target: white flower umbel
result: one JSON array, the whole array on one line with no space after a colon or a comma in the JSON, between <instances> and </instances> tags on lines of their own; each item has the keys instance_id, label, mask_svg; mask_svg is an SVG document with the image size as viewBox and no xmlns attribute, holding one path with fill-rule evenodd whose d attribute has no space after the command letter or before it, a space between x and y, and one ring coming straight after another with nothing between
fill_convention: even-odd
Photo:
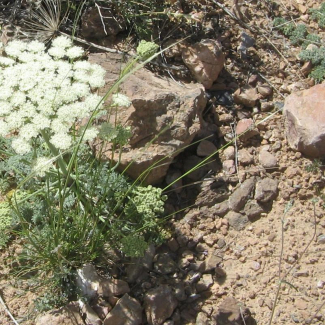
<instances>
[{"instance_id":1,"label":"white flower umbel","mask_svg":"<svg viewBox=\"0 0 325 325\"><path fill-rule=\"evenodd\" d=\"M129 98L126 96L120 93L117 93L112 96L112 104L113 106L128 107L132 104Z\"/></svg>"},{"instance_id":2,"label":"white flower umbel","mask_svg":"<svg viewBox=\"0 0 325 325\"><path fill-rule=\"evenodd\" d=\"M34 41L27 43L20 41L9 42L3 49L5 56L0 56L0 136L8 136L12 138L12 148L19 154L25 154L32 150L32 143L37 137L42 137L56 157L60 150L67 150L81 138L70 132L75 132L75 125L80 121L91 116L94 111L101 108L101 97L93 94L93 90L104 85L105 70L98 65L83 61L71 61L82 57L84 53L81 47L73 46L72 40L64 36L54 39L47 53L44 44ZM92 140L97 134L96 129L90 128L84 132L83 141Z\"/></svg>"},{"instance_id":3,"label":"white flower umbel","mask_svg":"<svg viewBox=\"0 0 325 325\"><path fill-rule=\"evenodd\" d=\"M44 177L49 170L53 167L53 162L50 158L46 157L40 157L36 159L36 160L33 167L33 171L35 172L37 176L42 177Z\"/></svg>"}]
</instances>

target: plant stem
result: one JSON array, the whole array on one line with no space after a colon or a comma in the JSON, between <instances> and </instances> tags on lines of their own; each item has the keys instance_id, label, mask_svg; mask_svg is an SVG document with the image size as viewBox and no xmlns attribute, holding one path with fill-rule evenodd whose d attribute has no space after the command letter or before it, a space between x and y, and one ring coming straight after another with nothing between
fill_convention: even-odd
<instances>
[{"instance_id":1,"label":"plant stem","mask_svg":"<svg viewBox=\"0 0 325 325\"><path fill-rule=\"evenodd\" d=\"M40 131L43 138L47 145L54 157L56 157L58 164L63 174L67 177L68 175L67 165L59 151L49 140L49 137L47 133L43 130Z\"/></svg>"}]
</instances>

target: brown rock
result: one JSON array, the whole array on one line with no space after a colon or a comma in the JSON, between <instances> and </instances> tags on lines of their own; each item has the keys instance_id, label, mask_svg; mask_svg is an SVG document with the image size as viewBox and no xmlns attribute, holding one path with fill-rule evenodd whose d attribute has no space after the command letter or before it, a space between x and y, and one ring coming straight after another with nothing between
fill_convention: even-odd
<instances>
[{"instance_id":1,"label":"brown rock","mask_svg":"<svg viewBox=\"0 0 325 325\"><path fill-rule=\"evenodd\" d=\"M272 154L265 150L262 150L259 155L259 161L261 165L265 168L267 168L271 169L277 167L278 164L277 161L276 157Z\"/></svg>"},{"instance_id":2,"label":"brown rock","mask_svg":"<svg viewBox=\"0 0 325 325\"><path fill-rule=\"evenodd\" d=\"M273 94L273 90L270 86L264 85L262 85L257 87L258 93L261 94L262 98L266 98L272 95Z\"/></svg>"},{"instance_id":3,"label":"brown rock","mask_svg":"<svg viewBox=\"0 0 325 325\"><path fill-rule=\"evenodd\" d=\"M248 107L253 107L256 105L257 101L260 97L256 89L249 86L248 86L241 88L237 89L233 95L234 101L236 104L240 104L245 106Z\"/></svg>"},{"instance_id":4,"label":"brown rock","mask_svg":"<svg viewBox=\"0 0 325 325\"><path fill-rule=\"evenodd\" d=\"M238 160L241 165L245 166L253 163L254 161L254 159L252 155L246 149L242 149L238 151Z\"/></svg>"},{"instance_id":5,"label":"brown rock","mask_svg":"<svg viewBox=\"0 0 325 325\"><path fill-rule=\"evenodd\" d=\"M225 61L225 57L222 51L222 46L218 41L207 39L193 45L183 50L182 57L183 61L190 70L193 75L197 81L201 82L206 89L211 88L214 81L218 78L219 74L223 68Z\"/></svg>"},{"instance_id":6,"label":"brown rock","mask_svg":"<svg viewBox=\"0 0 325 325\"><path fill-rule=\"evenodd\" d=\"M147 318L148 323L151 325L161 325L166 319L170 317L177 306L178 303L172 292L171 288L167 285L162 285L158 287L150 290L145 294L144 299L144 305L145 311Z\"/></svg>"},{"instance_id":7,"label":"brown rock","mask_svg":"<svg viewBox=\"0 0 325 325\"><path fill-rule=\"evenodd\" d=\"M240 303L236 299L232 297L226 297L220 305L217 313L215 317L218 325L245 325L243 324L249 325L254 324L254 320L252 319L251 314L248 308L242 307Z\"/></svg>"},{"instance_id":8,"label":"brown rock","mask_svg":"<svg viewBox=\"0 0 325 325\"><path fill-rule=\"evenodd\" d=\"M235 173L236 171L235 163L234 160L225 160L222 165L223 165L223 169L226 174L230 175Z\"/></svg>"},{"instance_id":9,"label":"brown rock","mask_svg":"<svg viewBox=\"0 0 325 325\"><path fill-rule=\"evenodd\" d=\"M310 157L323 157L325 154L325 116L324 112L325 94L325 84L319 84L307 90L300 91L291 95L286 98L283 113L284 111L287 140L292 149L299 151Z\"/></svg>"},{"instance_id":10,"label":"brown rock","mask_svg":"<svg viewBox=\"0 0 325 325\"><path fill-rule=\"evenodd\" d=\"M122 298L118 300L118 301L114 307L104 320L104 325L138 325L142 324L142 308L139 302L135 299L131 297L126 293Z\"/></svg>"},{"instance_id":11,"label":"brown rock","mask_svg":"<svg viewBox=\"0 0 325 325\"><path fill-rule=\"evenodd\" d=\"M110 9L101 8L101 13L104 19L102 19L98 10L96 7L89 7L82 16L81 33L84 38L91 40L99 40L108 37L114 39L117 34L125 30L125 25L123 21L121 21L119 17L112 15Z\"/></svg>"},{"instance_id":12,"label":"brown rock","mask_svg":"<svg viewBox=\"0 0 325 325\"><path fill-rule=\"evenodd\" d=\"M191 143L193 139L200 129L202 118L202 112L206 105L206 97L202 86L192 84L185 87L179 86L169 79L156 76L143 68L134 73L119 86L119 92L128 96L132 103L130 107L120 107L109 116L109 122L113 125L119 124L131 127L132 136L128 144L124 146L118 170L125 170L134 180L155 163L162 159L164 160L153 168L146 179L146 183L156 183L162 180L166 174L169 166L175 156L184 148ZM100 94L104 94L118 78L123 66L123 55L108 53L95 53L90 55L89 61L101 65L106 71L106 86L101 89ZM112 159L112 143L106 142L103 151L102 159ZM101 147L100 141L93 144L93 149L98 152ZM118 152L114 156L114 163L118 160ZM159 135L156 141L151 141Z\"/></svg>"},{"instance_id":13,"label":"brown rock","mask_svg":"<svg viewBox=\"0 0 325 325\"><path fill-rule=\"evenodd\" d=\"M99 282L98 291L99 295L103 297L118 296L124 295L126 293L130 292L130 289L128 283L122 280L118 279L110 278L112 279L103 279Z\"/></svg>"}]
</instances>

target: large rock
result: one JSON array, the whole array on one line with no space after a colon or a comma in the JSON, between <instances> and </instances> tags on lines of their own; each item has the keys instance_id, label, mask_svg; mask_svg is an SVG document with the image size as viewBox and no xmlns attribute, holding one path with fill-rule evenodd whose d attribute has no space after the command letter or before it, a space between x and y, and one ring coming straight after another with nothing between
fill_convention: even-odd
<instances>
[{"instance_id":1,"label":"large rock","mask_svg":"<svg viewBox=\"0 0 325 325\"><path fill-rule=\"evenodd\" d=\"M183 87L171 80L163 77L158 77L145 69L140 69L124 81L119 87L119 92L128 96L133 104L129 107L119 107L110 114L109 119L110 123L114 125L117 123L131 127L132 135L129 144L124 147L119 168L126 171L132 178L136 178L149 168L156 164L147 177L146 183L156 183L162 180L166 173L170 164L175 156L191 142L200 129L202 118L202 112L206 105L206 99L204 89L201 85L190 84ZM107 72L105 77L107 84L101 91L103 95L118 78L123 65L123 58L120 54L104 53L90 54L90 61L101 65ZM111 144L107 143L103 151L106 158L111 160L112 152ZM119 159L116 151L114 160Z\"/></svg>"},{"instance_id":2,"label":"large rock","mask_svg":"<svg viewBox=\"0 0 325 325\"><path fill-rule=\"evenodd\" d=\"M168 285L162 285L158 287L150 290L145 294L144 301L144 305L145 311L147 318L148 323L151 325L161 325L168 318L172 315L178 303L171 289Z\"/></svg>"},{"instance_id":3,"label":"large rock","mask_svg":"<svg viewBox=\"0 0 325 325\"><path fill-rule=\"evenodd\" d=\"M218 41L214 40L207 39L188 47L183 50L182 54L182 58L184 62L190 70L193 75L197 81L201 82L206 89L211 88L214 81L218 78L219 74L223 68L225 61L225 57L222 51L222 46Z\"/></svg>"},{"instance_id":4,"label":"large rock","mask_svg":"<svg viewBox=\"0 0 325 325\"><path fill-rule=\"evenodd\" d=\"M288 142L291 148L301 152L307 156L316 158L317 157L325 157L325 116L324 112L325 98L325 85L324 83L312 87L312 88L294 93L290 95L286 98L283 110L285 118L286 133Z\"/></svg>"},{"instance_id":5,"label":"large rock","mask_svg":"<svg viewBox=\"0 0 325 325\"><path fill-rule=\"evenodd\" d=\"M262 202L267 202L273 200L277 196L278 188L278 181L270 178L265 178L261 180L260 180L256 183L255 198L257 201Z\"/></svg>"},{"instance_id":6,"label":"large rock","mask_svg":"<svg viewBox=\"0 0 325 325\"><path fill-rule=\"evenodd\" d=\"M121 299L119 299L115 306L107 316L103 324L106 325L138 325L142 324L142 308L139 302L135 299L131 297L126 293Z\"/></svg>"}]
</instances>

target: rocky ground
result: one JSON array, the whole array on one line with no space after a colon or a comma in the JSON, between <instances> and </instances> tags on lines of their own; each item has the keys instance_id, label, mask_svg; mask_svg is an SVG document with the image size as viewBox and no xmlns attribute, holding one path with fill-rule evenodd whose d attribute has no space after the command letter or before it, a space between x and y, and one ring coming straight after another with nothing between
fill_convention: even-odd
<instances>
[{"instance_id":1,"label":"rocky ground","mask_svg":"<svg viewBox=\"0 0 325 325\"><path fill-rule=\"evenodd\" d=\"M302 122L311 125L322 122L322 116L313 112L325 101L323 88L313 88L315 82L306 76L306 66L296 58L301 49L293 47L287 39L272 29L272 17L277 16L294 17L298 23L303 22L323 36L322 32L310 18L307 9L320 6L314 1L248 2L215 5L206 26L206 34L209 39L217 39L221 44L210 41L181 45L166 53L172 78L143 70L131 77L120 89L133 100L130 110L122 111L118 119L132 126L134 135L123 159L125 165L135 156L142 156L129 172L134 177L149 164L167 156L171 157L150 174L150 181L167 185L199 163L205 165L173 185L166 208L170 213L186 208L183 213L177 213L169 223L172 235L168 242L160 247L150 247L143 259L126 261L116 254L105 257L113 263L105 269L88 266L79 271L81 286L90 300L89 304L82 305L74 303L63 309L35 317L33 302L37 294L31 291L27 282L15 280L7 275L16 268L9 258L22 250L18 242L1 252L3 263L0 267L0 293L9 310L20 324L168 324L268 324L274 308L273 324L325 324L324 296L325 292L325 224L322 194L324 178L322 169L310 157L321 147L300 146L296 151L290 112L295 116L293 109L303 103L307 113ZM108 71L107 82L113 80L123 62L119 53L94 54L89 59L100 64ZM152 126L153 120L161 128L172 120L174 124L170 133L163 135L163 140L146 147L145 155L141 150L156 128ZM175 73L180 67L186 72L183 83L191 74L197 82L190 84L180 83ZM11 324L8 314L0 307L0 324ZM217 61L212 70L203 64L207 58ZM196 140L200 140L180 154L176 151ZM297 97L290 95L304 89L311 89ZM219 35L215 30L216 19L221 27ZM219 154L206 159L221 147ZM204 58L197 54L206 53Z\"/></svg>"}]
</instances>

